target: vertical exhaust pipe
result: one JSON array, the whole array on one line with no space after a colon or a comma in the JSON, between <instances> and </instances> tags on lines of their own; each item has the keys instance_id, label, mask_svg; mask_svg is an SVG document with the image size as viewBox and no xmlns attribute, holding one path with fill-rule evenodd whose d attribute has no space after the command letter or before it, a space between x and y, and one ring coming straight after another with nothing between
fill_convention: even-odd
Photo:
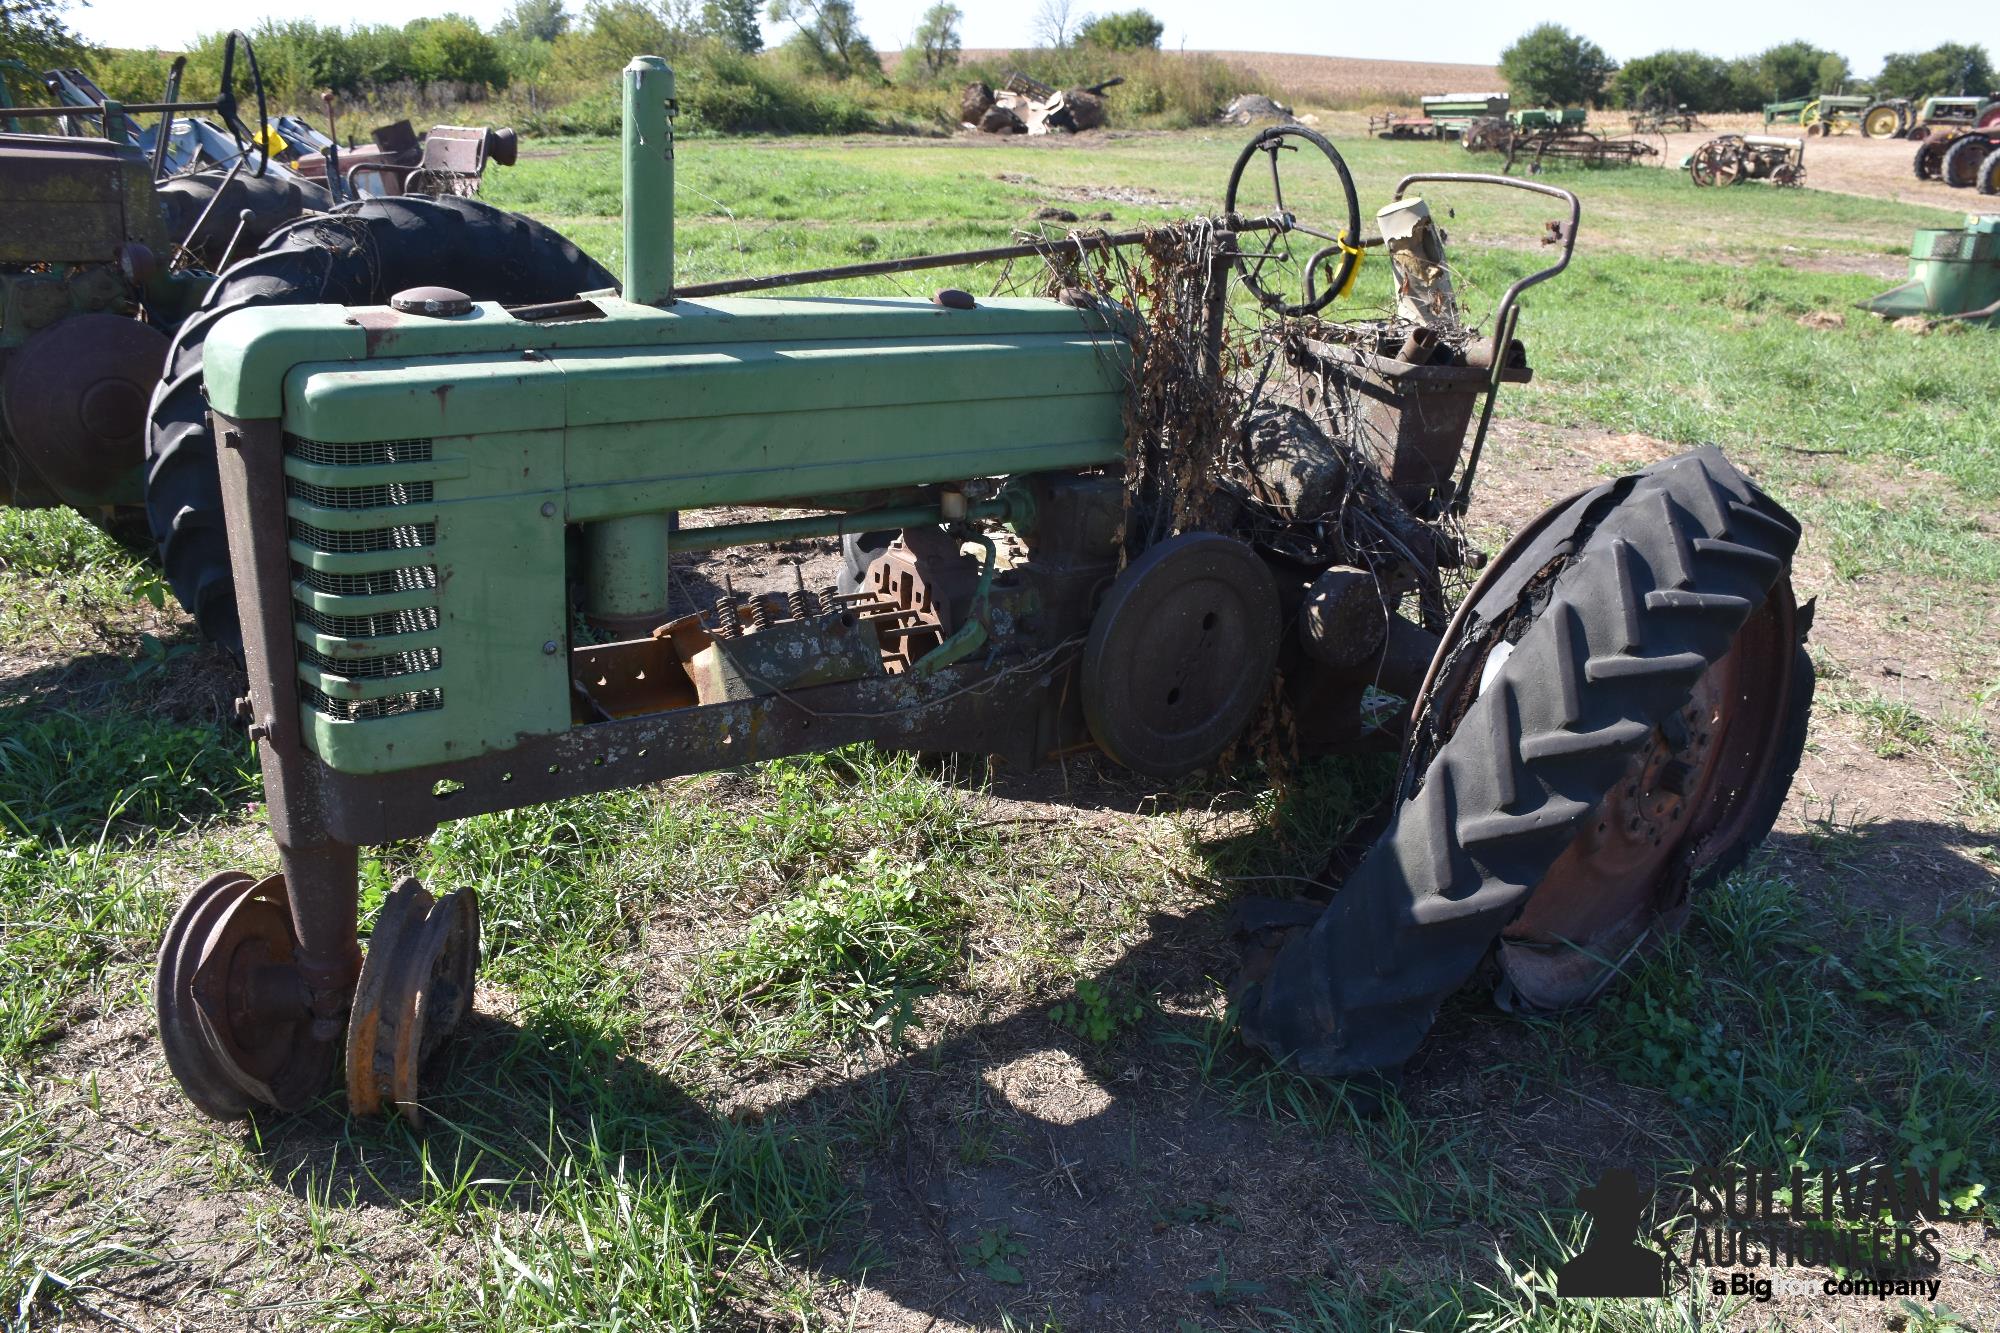
<instances>
[{"instance_id":1,"label":"vertical exhaust pipe","mask_svg":"<svg viewBox=\"0 0 2000 1333\"><path fill-rule=\"evenodd\" d=\"M624 242L623 297L629 302L659 305L673 301L674 178L672 117L676 109L674 74L664 59L657 56L635 56L623 71L623 128Z\"/></svg>"}]
</instances>

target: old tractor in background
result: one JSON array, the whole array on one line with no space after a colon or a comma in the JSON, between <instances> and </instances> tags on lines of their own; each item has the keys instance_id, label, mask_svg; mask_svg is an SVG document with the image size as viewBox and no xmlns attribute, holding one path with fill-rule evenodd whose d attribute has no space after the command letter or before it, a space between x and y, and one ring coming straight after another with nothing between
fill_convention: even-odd
<instances>
[{"instance_id":1,"label":"old tractor in background","mask_svg":"<svg viewBox=\"0 0 2000 1333\"><path fill-rule=\"evenodd\" d=\"M1869 312L1891 319L1913 317L1965 323L1978 327L2000 328L2000 215L1968 215L1962 228L1917 230L1911 250L1909 277L1904 283L1858 305Z\"/></svg>"},{"instance_id":2,"label":"old tractor in background","mask_svg":"<svg viewBox=\"0 0 2000 1333\"><path fill-rule=\"evenodd\" d=\"M1913 157L1913 173L1919 180L1938 180L1955 188L1971 188L1982 194L1992 194L2000 190L2000 127L1985 129L1961 127L1920 142Z\"/></svg>"},{"instance_id":3,"label":"old tractor in background","mask_svg":"<svg viewBox=\"0 0 2000 1333\"><path fill-rule=\"evenodd\" d=\"M1260 949L1239 996L1247 1039L1310 1074L1393 1069L1420 1043L1440 1000L1492 957L1506 1004L1532 1009L1585 1001L1685 915L1690 892L1737 863L1770 827L1800 755L1812 676L1788 573L1798 525L1714 450L1588 487L1527 526L1451 614L1442 577L1478 563L1460 528L1498 389L1531 374L1516 332L1524 292L1564 271L1577 240L1578 201L1550 185L1463 173L1405 177L1365 238L1353 180L1333 144L1296 124L1263 130L1238 155L1220 215L1171 225L680 288L674 283L674 79L664 60L640 56L624 70L624 279L523 306L419 287L388 301L237 309L207 327L202 357L251 684L241 712L257 745L281 871L262 878L226 869L192 891L165 930L154 991L168 1065L198 1107L221 1118L310 1104L343 1069L350 1109L422 1115L421 1067L471 1005L480 926L474 893L397 884L361 947L357 870L361 847L426 835L444 820L847 744L983 753L1026 768L1094 745L1113 763L1164 782L1216 763L1264 716L1314 752L1402 746L1390 827L1331 901L1246 905ZM1563 205L1546 234L1558 257L1508 287L1483 330L1461 316L1445 239L1416 185L1525 190ZM811 282L1039 257L1056 295L745 299ZM840 585L749 593L699 582L702 552L838 535L850 560ZM1394 314L1341 322L1322 317L1371 247L1390 256ZM1224 336L1241 305L1262 317L1240 338ZM1124 301L1114 274L1148 267ZM1122 246L1143 259L1086 266Z\"/></svg>"},{"instance_id":4,"label":"old tractor in background","mask_svg":"<svg viewBox=\"0 0 2000 1333\"><path fill-rule=\"evenodd\" d=\"M2000 125L2000 90L1982 95L1931 96L1918 101L1905 98L1890 98L1871 102L1862 113L1860 121L1862 133L1868 138L1899 138L1922 139L1961 128L1993 128Z\"/></svg>"},{"instance_id":5,"label":"old tractor in background","mask_svg":"<svg viewBox=\"0 0 2000 1333\"><path fill-rule=\"evenodd\" d=\"M1698 187L1729 186L1745 180L1767 180L1778 187L1800 187L1805 181L1804 141L1783 136L1743 135L1722 135L1701 145L1684 159L1682 165L1688 170L1691 182Z\"/></svg>"},{"instance_id":6,"label":"old tractor in background","mask_svg":"<svg viewBox=\"0 0 2000 1333\"><path fill-rule=\"evenodd\" d=\"M51 70L40 79L53 105L20 105L25 69L0 82L0 240L0 504L18 507L70 506L126 541L156 541L169 583L209 637L240 654L217 475L202 402L200 341L213 320L244 305L319 299L381 300L402 286L444 281L495 299L535 300L610 281L609 274L541 225L465 199L361 199L338 203L321 183L286 167L331 144L299 123L270 120L253 46L240 32L225 41L219 95L195 102L176 98L182 64L175 64L162 102L129 106L107 98L78 70ZM373 170L385 194L425 188L464 194L457 171L512 157L509 132L465 131L428 141L414 160L356 165L352 179Z\"/></svg>"},{"instance_id":7,"label":"old tractor in background","mask_svg":"<svg viewBox=\"0 0 2000 1333\"><path fill-rule=\"evenodd\" d=\"M55 123L69 133L0 133L0 425L0 503L26 507L69 505L110 528L128 528L144 498L142 455L146 409L173 331L201 303L226 242L243 224L234 213L214 217L215 181L190 179L181 187L163 179L132 128L131 115L213 111L226 122L240 152L256 140L234 93L238 45L254 75L254 56L247 41L232 33L225 48L221 91L215 99L127 108L114 101L86 102L77 71L50 71L47 86L65 95L53 106L20 106L12 95L0 121L10 128ZM275 188L257 193L259 204L293 210L318 200Z\"/></svg>"}]
</instances>

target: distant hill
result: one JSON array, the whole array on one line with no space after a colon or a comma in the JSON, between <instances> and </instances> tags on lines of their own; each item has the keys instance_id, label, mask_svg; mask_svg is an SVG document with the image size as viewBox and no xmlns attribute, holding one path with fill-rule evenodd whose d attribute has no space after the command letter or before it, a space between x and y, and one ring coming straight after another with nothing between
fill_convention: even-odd
<instances>
[{"instance_id":1,"label":"distant hill","mask_svg":"<svg viewBox=\"0 0 2000 1333\"><path fill-rule=\"evenodd\" d=\"M1414 103L1417 97L1427 93L1505 91L1507 85L1496 66L1487 65L1238 51L1187 52L1211 55L1239 66L1307 105L1355 105L1373 101ZM1011 53L1008 49L965 49L961 58L969 63L1001 62ZM902 52L884 52L884 69L893 76Z\"/></svg>"}]
</instances>

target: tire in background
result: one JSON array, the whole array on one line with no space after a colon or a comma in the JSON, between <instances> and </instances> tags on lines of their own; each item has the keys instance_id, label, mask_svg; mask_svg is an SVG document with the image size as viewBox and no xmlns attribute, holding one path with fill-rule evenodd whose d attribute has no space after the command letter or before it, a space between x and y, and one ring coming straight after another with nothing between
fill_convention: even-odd
<instances>
[{"instance_id":1,"label":"tire in background","mask_svg":"<svg viewBox=\"0 0 2000 1333\"><path fill-rule=\"evenodd\" d=\"M1947 146L1944 140L1925 139L1920 141L1913 158L1913 174L1917 180L1939 180L1942 160Z\"/></svg>"},{"instance_id":2,"label":"tire in background","mask_svg":"<svg viewBox=\"0 0 2000 1333\"><path fill-rule=\"evenodd\" d=\"M1979 167L1975 184L1978 192L1983 195L1991 195L2000 194L2000 147L1983 159Z\"/></svg>"},{"instance_id":3,"label":"tire in background","mask_svg":"<svg viewBox=\"0 0 2000 1333\"><path fill-rule=\"evenodd\" d=\"M1891 138L1903 128L1902 114L1894 104L1884 102L1872 104L1864 110L1861 119L1861 129L1864 137L1874 139Z\"/></svg>"},{"instance_id":4,"label":"tire in background","mask_svg":"<svg viewBox=\"0 0 2000 1333\"><path fill-rule=\"evenodd\" d=\"M1943 153L1939 167L1939 178L1946 184L1954 188L1971 188L1978 183L1980 166L1988 155L2000 146L2000 139L1984 134L1967 134L1953 140Z\"/></svg>"},{"instance_id":5,"label":"tire in background","mask_svg":"<svg viewBox=\"0 0 2000 1333\"><path fill-rule=\"evenodd\" d=\"M163 378L153 394L146 439L146 511L167 580L204 635L241 659L242 645L227 544L213 433L203 393L202 353L206 337L227 314L262 306L323 303L353 305L383 304L396 291L419 285L451 286L477 299L519 303L548 302L615 285L614 277L572 243L540 223L470 198L368 199L282 225L256 253L230 266L209 291L200 309L183 324L169 349Z\"/></svg>"}]
</instances>

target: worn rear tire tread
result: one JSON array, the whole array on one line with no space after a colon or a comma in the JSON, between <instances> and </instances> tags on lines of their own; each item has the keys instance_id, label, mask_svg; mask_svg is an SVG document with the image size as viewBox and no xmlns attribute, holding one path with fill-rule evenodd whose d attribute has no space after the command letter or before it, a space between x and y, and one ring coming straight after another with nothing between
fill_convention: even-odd
<instances>
[{"instance_id":1,"label":"worn rear tire tread","mask_svg":"<svg viewBox=\"0 0 2000 1333\"><path fill-rule=\"evenodd\" d=\"M1730 645L1751 612L1784 576L1800 533L1796 522L1712 449L1674 458L1594 492L1588 526L1490 683L1432 755L1417 755L1406 794L1383 835L1314 926L1288 943L1267 977L1243 993L1245 1037L1308 1074L1343 1076L1399 1066L1417 1047L1444 997L1465 981L1659 723L1684 705L1694 682Z\"/></svg>"}]
</instances>

